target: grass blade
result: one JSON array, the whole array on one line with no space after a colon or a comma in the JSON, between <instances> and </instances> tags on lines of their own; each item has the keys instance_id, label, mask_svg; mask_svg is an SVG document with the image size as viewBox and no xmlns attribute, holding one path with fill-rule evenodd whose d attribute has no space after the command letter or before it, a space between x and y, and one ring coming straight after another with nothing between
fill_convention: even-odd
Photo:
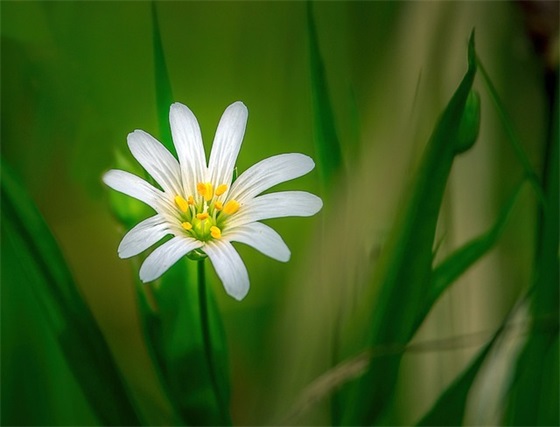
<instances>
[{"instance_id":1,"label":"grass blade","mask_svg":"<svg viewBox=\"0 0 560 427\"><path fill-rule=\"evenodd\" d=\"M145 333L154 360L158 365L161 380L169 398L182 422L188 425L230 425L229 406L229 381L227 357L227 347L218 310L211 294L206 292L205 298L207 303L206 312L210 329L209 344L212 358L208 358L201 322L200 294L195 281L190 278L187 272L186 260L176 264L162 277L161 282L153 292L153 297L158 311L157 315L144 308L142 315Z\"/></svg>"},{"instance_id":2,"label":"grass blade","mask_svg":"<svg viewBox=\"0 0 560 427\"><path fill-rule=\"evenodd\" d=\"M504 328L500 328L470 364L468 368L442 393L434 405L423 417L417 424L419 426L446 426L457 425L463 418L468 394L479 371L489 353Z\"/></svg>"},{"instance_id":3,"label":"grass blade","mask_svg":"<svg viewBox=\"0 0 560 427\"><path fill-rule=\"evenodd\" d=\"M311 83L313 106L313 112L315 127L315 142L319 170L324 184L327 189L330 186L342 168L342 158L341 149L335 126L334 114L329 96L325 68L320 52L317 33L313 14L311 1L307 1L307 27L309 42L309 48L311 75Z\"/></svg>"},{"instance_id":4,"label":"grass blade","mask_svg":"<svg viewBox=\"0 0 560 427\"><path fill-rule=\"evenodd\" d=\"M518 199L525 182L525 179L519 185L504 205L497 220L490 229L480 236L472 240L451 254L434 269L423 309L419 312L415 330L419 327L436 301L446 289L468 269L491 250L501 236L509 218L514 206Z\"/></svg>"},{"instance_id":5,"label":"grass blade","mask_svg":"<svg viewBox=\"0 0 560 427\"><path fill-rule=\"evenodd\" d=\"M542 190L538 176L531 164L526 153L524 151L520 140L515 130L495 87L480 59L477 56L476 60L481 73L482 79L486 86L491 99L503 123L509 140L519 161L524 169L525 175L528 179L541 202L545 203L545 197Z\"/></svg>"},{"instance_id":6,"label":"grass blade","mask_svg":"<svg viewBox=\"0 0 560 427\"><path fill-rule=\"evenodd\" d=\"M155 84L156 99L160 141L171 152L176 154L171 135L169 124L169 109L173 101L172 90L166 63L158 20L156 2L152 0L151 5L152 19L153 37Z\"/></svg>"},{"instance_id":7,"label":"grass blade","mask_svg":"<svg viewBox=\"0 0 560 427\"><path fill-rule=\"evenodd\" d=\"M558 237L560 232L559 219L559 178L559 143L558 93L556 88L552 91L554 98L549 127L543 181L545 202L541 207L535 263L531 311L533 318L533 323L528 340L517 362L506 421L510 425L560 425L559 395L560 383L558 372L559 360L559 322L558 315L560 307ZM550 320L544 329L540 322L542 318Z\"/></svg>"},{"instance_id":8,"label":"grass blade","mask_svg":"<svg viewBox=\"0 0 560 427\"><path fill-rule=\"evenodd\" d=\"M12 174L6 164L2 163L1 191L3 238L7 238L17 250L13 252L25 270L34 271L33 280L23 281L18 285L31 287L44 310L44 314L56 337L70 369L81 387L92 408L103 425L139 425L140 421L126 389L125 384L102 334L91 313L78 291L58 246L33 202Z\"/></svg>"},{"instance_id":9,"label":"grass blade","mask_svg":"<svg viewBox=\"0 0 560 427\"><path fill-rule=\"evenodd\" d=\"M413 334L418 314L422 309L421 302L425 300L431 279L432 250L437 220L445 186L455 156L471 147L474 143L478 133L479 99L471 90L476 70L473 32L470 39L468 51L468 69L463 79L443 112L427 146L414 182L411 195L400 217L394 225L387 243L381 255L370 287L366 290L360 314L353 325L369 325L366 345L374 349L380 345L395 344L405 345ZM364 376L349 388L346 403L350 410L342 421L346 425L374 425L380 418L392 399L401 356L388 356L375 359Z\"/></svg>"}]
</instances>

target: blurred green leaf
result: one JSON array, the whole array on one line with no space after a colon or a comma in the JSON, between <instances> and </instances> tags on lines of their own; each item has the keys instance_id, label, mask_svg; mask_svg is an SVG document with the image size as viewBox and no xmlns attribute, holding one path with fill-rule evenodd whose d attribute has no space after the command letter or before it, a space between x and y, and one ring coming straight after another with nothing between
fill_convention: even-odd
<instances>
[{"instance_id":1,"label":"blurred green leaf","mask_svg":"<svg viewBox=\"0 0 560 427\"><path fill-rule=\"evenodd\" d=\"M508 138L508 140L511 144L517 157L523 168L526 176L529 180L540 201L544 203L545 199L539 180L538 176L531 164L527 155L523 149L522 144L518 136L502 102L494 85L480 59L476 56L476 60L481 73L482 79L486 86L491 99L496 109L505 128Z\"/></svg>"},{"instance_id":2,"label":"blurred green leaf","mask_svg":"<svg viewBox=\"0 0 560 427\"><path fill-rule=\"evenodd\" d=\"M169 398L182 422L188 425L231 425L229 413L229 382L227 348L223 327L216 304L210 292L206 292L202 295L206 308L201 310L201 295L195 281L189 275L187 269L187 261L182 261L173 266L162 278L153 293L149 291L157 308L157 314L150 310L144 291L140 288L141 311L143 323L149 349L159 370L160 377ZM202 316L206 316L209 329L209 340L205 342Z\"/></svg>"},{"instance_id":3,"label":"blurred green leaf","mask_svg":"<svg viewBox=\"0 0 560 427\"><path fill-rule=\"evenodd\" d=\"M309 41L309 48L311 75L311 85L313 105L313 112L315 127L315 144L317 152L318 165L323 182L327 188L333 181L342 168L342 157L339 139L336 132L334 114L329 96L328 88L325 69L319 47L317 32L313 16L312 5L312 1L307 1L307 29Z\"/></svg>"},{"instance_id":4,"label":"blurred green leaf","mask_svg":"<svg viewBox=\"0 0 560 427\"><path fill-rule=\"evenodd\" d=\"M525 182L525 179L519 185L504 205L497 220L490 229L480 236L470 241L460 248L455 251L439 264L433 271L430 284L428 288L425 303L418 316L415 330L420 326L436 301L448 287L476 262L489 252L488 251L493 248L501 236Z\"/></svg>"},{"instance_id":5,"label":"blurred green leaf","mask_svg":"<svg viewBox=\"0 0 560 427\"><path fill-rule=\"evenodd\" d=\"M42 217L23 187L19 184L6 164L2 161L1 174L2 226L3 243L6 238L11 245L12 253L28 276L20 281L19 286L29 286L44 310L43 314L59 344L70 369L75 376L83 392L102 424L107 425L139 425L140 421L128 394L122 377L100 330L91 312L79 293L58 247Z\"/></svg>"},{"instance_id":6,"label":"blurred green leaf","mask_svg":"<svg viewBox=\"0 0 560 427\"><path fill-rule=\"evenodd\" d=\"M456 152L461 153L471 148L474 144L478 137L480 125L481 108L480 107L480 98L477 92L473 91L470 91L466 101L463 115L460 122L456 146L457 148Z\"/></svg>"},{"instance_id":7,"label":"blurred green leaf","mask_svg":"<svg viewBox=\"0 0 560 427\"><path fill-rule=\"evenodd\" d=\"M537 238L531 310L533 321L529 337L517 361L506 420L509 425L560 425L560 419L560 379L558 374L559 358L559 319L560 299L559 276L560 267L558 251L559 221L559 154L558 92L557 87L553 92L553 101L544 160L543 184L545 201L542 205L539 214L539 226Z\"/></svg>"},{"instance_id":8,"label":"blurred green leaf","mask_svg":"<svg viewBox=\"0 0 560 427\"><path fill-rule=\"evenodd\" d=\"M169 126L169 110L173 100L171 85L166 64L161 36L158 20L156 2L152 0L151 4L153 40L155 75L155 80L156 98L158 119L160 134L160 140L167 149L176 155L175 147L174 147Z\"/></svg>"},{"instance_id":9,"label":"blurred green leaf","mask_svg":"<svg viewBox=\"0 0 560 427\"><path fill-rule=\"evenodd\" d=\"M366 345L373 349L381 345L395 344L405 345L412 337L418 316L427 295L431 279L432 251L437 220L446 183L455 156L472 144L478 131L465 129L465 123L478 124L473 118L478 116L479 111L466 111L470 109L480 110L476 95L471 95L471 89L476 71L473 31L468 46L468 70L440 118L429 141L414 180L411 196L394 225L378 262L371 285L366 289L360 312L353 327L358 328L362 325L369 325L370 329L366 333ZM391 402L394 391L401 355L387 355L373 360L364 376L349 386L346 396L346 406L351 409L343 415L342 425L371 425L378 421Z\"/></svg>"},{"instance_id":10,"label":"blurred green leaf","mask_svg":"<svg viewBox=\"0 0 560 427\"><path fill-rule=\"evenodd\" d=\"M464 415L468 394L479 371L504 327L501 327L473 360L468 367L440 396L434 405L422 418L417 425L422 426L445 426L460 425Z\"/></svg>"}]
</instances>

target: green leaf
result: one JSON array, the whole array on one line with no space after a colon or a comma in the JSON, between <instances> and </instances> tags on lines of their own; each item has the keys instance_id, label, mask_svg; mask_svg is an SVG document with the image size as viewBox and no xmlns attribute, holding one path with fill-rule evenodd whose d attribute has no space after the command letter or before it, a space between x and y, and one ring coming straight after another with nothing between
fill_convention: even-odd
<instances>
[{"instance_id":1,"label":"green leaf","mask_svg":"<svg viewBox=\"0 0 560 427\"><path fill-rule=\"evenodd\" d=\"M171 135L169 124L169 109L173 101L172 91L166 63L164 53L157 15L156 1L151 1L152 22L155 76L155 81L156 97L158 120L160 132L160 140L165 147L171 152L176 154Z\"/></svg>"},{"instance_id":2,"label":"green leaf","mask_svg":"<svg viewBox=\"0 0 560 427\"><path fill-rule=\"evenodd\" d=\"M471 91L467 98L464 112L459 125L457 145L457 153L461 153L471 148L474 144L478 137L480 125L480 117L481 113L480 102L480 98L477 92Z\"/></svg>"},{"instance_id":3,"label":"green leaf","mask_svg":"<svg viewBox=\"0 0 560 427\"><path fill-rule=\"evenodd\" d=\"M517 361L508 407L506 423L510 425L560 425L559 397L560 381L557 368L560 364L558 347L559 339L559 328L560 292L559 283L560 267L558 251L560 191L559 184L559 140L558 93L557 88L552 92L554 99L552 108L544 161L543 185L545 202L541 205L534 271L534 285L532 291L531 312L533 320L529 337Z\"/></svg>"},{"instance_id":4,"label":"green leaf","mask_svg":"<svg viewBox=\"0 0 560 427\"><path fill-rule=\"evenodd\" d=\"M162 278L152 291L148 291L156 307L156 314L150 309L143 290L140 296L142 321L149 349L159 372L160 378L169 399L181 420L178 424L197 425L231 425L229 410L229 381L227 351L227 345L218 309L211 293L205 290L203 296L187 266L192 263L185 260L174 265ZM205 323L208 327L205 340Z\"/></svg>"},{"instance_id":5,"label":"green leaf","mask_svg":"<svg viewBox=\"0 0 560 427\"><path fill-rule=\"evenodd\" d=\"M526 181L523 180L516 189L504 205L497 220L490 229L480 236L470 241L463 246L452 253L434 269L428 289L424 305L418 315L415 330L419 327L429 312L436 301L447 288L477 261L487 254L489 250L493 248L501 236L517 200Z\"/></svg>"},{"instance_id":6,"label":"green leaf","mask_svg":"<svg viewBox=\"0 0 560 427\"><path fill-rule=\"evenodd\" d=\"M9 286L16 285L29 287L43 309L43 316L55 336L68 365L98 418L103 425L139 425L140 421L127 391L126 386L104 338L89 309L79 293L58 246L32 200L28 197L24 188L19 184L6 164L2 161L1 176L2 224L2 243L8 245L10 256L14 256L20 266L19 270L22 274L18 283L17 277L10 277Z\"/></svg>"},{"instance_id":7,"label":"green leaf","mask_svg":"<svg viewBox=\"0 0 560 427\"><path fill-rule=\"evenodd\" d=\"M342 157L339 139L336 132L334 114L329 96L325 69L319 46L316 28L312 10L312 1L307 1L307 29L309 41L309 47L314 124L315 124L315 143L317 154L318 166L324 185L328 188L342 168Z\"/></svg>"},{"instance_id":8,"label":"green leaf","mask_svg":"<svg viewBox=\"0 0 560 427\"><path fill-rule=\"evenodd\" d=\"M463 418L468 394L477 375L482 365L503 329L501 327L470 364L468 368L442 393L434 405L417 424L419 426L447 426L458 425Z\"/></svg>"},{"instance_id":9,"label":"green leaf","mask_svg":"<svg viewBox=\"0 0 560 427\"><path fill-rule=\"evenodd\" d=\"M437 221L444 190L454 158L472 144L478 131L464 128L467 124L478 125L479 105L476 95L470 93L476 70L473 32L470 39L468 51L468 69L463 79L442 114L427 145L418 170L414 177L412 192L393 227L377 264L372 283L366 290L362 300L361 309L351 327L355 329L363 325L369 326L365 345L375 350L376 347L389 344L404 345L410 340L415 330L418 315L427 296L431 280L432 251ZM392 401L401 355L387 355L373 360L365 375L349 387L346 397L346 405L349 409L341 423L347 425L371 425L377 422Z\"/></svg>"},{"instance_id":10,"label":"green leaf","mask_svg":"<svg viewBox=\"0 0 560 427\"><path fill-rule=\"evenodd\" d=\"M545 198L539 180L538 176L531 164L527 155L523 149L522 144L515 130L497 91L480 59L477 56L476 60L481 73L482 79L486 86L491 99L496 109L505 128L506 133L515 153L525 172L525 175L528 179L541 202L545 203Z\"/></svg>"}]
</instances>

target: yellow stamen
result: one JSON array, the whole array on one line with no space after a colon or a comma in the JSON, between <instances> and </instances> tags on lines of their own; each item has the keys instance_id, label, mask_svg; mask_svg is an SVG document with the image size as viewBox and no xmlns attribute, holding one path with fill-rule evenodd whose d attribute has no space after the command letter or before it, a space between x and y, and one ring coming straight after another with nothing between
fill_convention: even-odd
<instances>
[{"instance_id":1,"label":"yellow stamen","mask_svg":"<svg viewBox=\"0 0 560 427\"><path fill-rule=\"evenodd\" d=\"M218 227L214 226L213 225L210 229L211 236L216 239L221 237L221 231Z\"/></svg>"},{"instance_id":2,"label":"yellow stamen","mask_svg":"<svg viewBox=\"0 0 560 427\"><path fill-rule=\"evenodd\" d=\"M215 196L220 196L227 191L228 187L228 185L226 184L220 184L216 189L215 194L217 195Z\"/></svg>"},{"instance_id":3,"label":"yellow stamen","mask_svg":"<svg viewBox=\"0 0 560 427\"><path fill-rule=\"evenodd\" d=\"M189 222L182 222L181 224L184 229L188 231L192 229L193 227L191 223Z\"/></svg>"},{"instance_id":4,"label":"yellow stamen","mask_svg":"<svg viewBox=\"0 0 560 427\"><path fill-rule=\"evenodd\" d=\"M188 203L182 196L178 195L176 197L175 195L174 201L178 208L183 212L187 212L188 208Z\"/></svg>"},{"instance_id":5,"label":"yellow stamen","mask_svg":"<svg viewBox=\"0 0 560 427\"><path fill-rule=\"evenodd\" d=\"M189 196L187 201L189 205L194 205L195 202L193 196L191 196L193 195Z\"/></svg>"},{"instance_id":6,"label":"yellow stamen","mask_svg":"<svg viewBox=\"0 0 560 427\"><path fill-rule=\"evenodd\" d=\"M227 202L223 208L223 212L226 214L230 215L238 211L240 206L238 202L235 200L231 200Z\"/></svg>"},{"instance_id":7,"label":"yellow stamen","mask_svg":"<svg viewBox=\"0 0 560 427\"><path fill-rule=\"evenodd\" d=\"M223 206L222 202L218 201L216 201L214 205L214 206L217 211L221 211L223 208Z\"/></svg>"},{"instance_id":8,"label":"yellow stamen","mask_svg":"<svg viewBox=\"0 0 560 427\"><path fill-rule=\"evenodd\" d=\"M206 201L208 201L212 199L213 195L213 187L211 183L198 183L197 186L197 190L199 194L203 196Z\"/></svg>"},{"instance_id":9,"label":"yellow stamen","mask_svg":"<svg viewBox=\"0 0 560 427\"><path fill-rule=\"evenodd\" d=\"M196 215L197 219L202 220L200 221L206 220L209 216L210 215L206 212L202 213L200 213Z\"/></svg>"}]
</instances>

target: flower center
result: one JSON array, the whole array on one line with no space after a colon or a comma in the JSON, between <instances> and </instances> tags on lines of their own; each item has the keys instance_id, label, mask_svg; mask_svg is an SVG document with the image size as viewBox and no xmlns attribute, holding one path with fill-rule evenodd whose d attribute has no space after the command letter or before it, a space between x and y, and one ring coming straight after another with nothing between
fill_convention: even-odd
<instances>
[{"instance_id":1,"label":"flower center","mask_svg":"<svg viewBox=\"0 0 560 427\"><path fill-rule=\"evenodd\" d=\"M238 211L240 207L239 203L235 200L227 200L223 195L228 189L228 184L222 184L218 185L215 190L213 184L208 182L204 183L201 182L197 184L197 195L189 195L186 199L181 195L176 195L174 199L175 204L179 212L178 219L182 227L186 234L193 237L198 240L206 242L212 239L217 239L221 238L223 228L228 217Z\"/></svg>"}]
</instances>

